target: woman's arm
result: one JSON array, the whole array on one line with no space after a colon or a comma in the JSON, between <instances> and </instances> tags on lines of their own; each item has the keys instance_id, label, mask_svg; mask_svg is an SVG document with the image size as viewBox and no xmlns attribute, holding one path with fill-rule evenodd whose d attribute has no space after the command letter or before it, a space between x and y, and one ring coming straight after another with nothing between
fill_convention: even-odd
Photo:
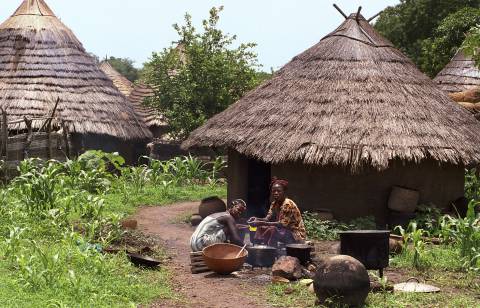
<instances>
[{"instance_id":1,"label":"woman's arm","mask_svg":"<svg viewBox=\"0 0 480 308\"><path fill-rule=\"evenodd\" d=\"M243 246L244 244L239 235L236 223L233 217L229 215L227 215L216 219L225 226L226 233L227 237L230 241L230 242L239 246Z\"/></svg>"}]
</instances>

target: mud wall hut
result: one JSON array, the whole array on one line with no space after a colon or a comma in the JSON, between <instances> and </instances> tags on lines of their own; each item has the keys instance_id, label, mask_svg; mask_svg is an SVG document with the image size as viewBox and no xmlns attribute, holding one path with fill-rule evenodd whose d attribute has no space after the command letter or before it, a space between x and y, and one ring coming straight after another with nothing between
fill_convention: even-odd
<instances>
[{"instance_id":1,"label":"mud wall hut","mask_svg":"<svg viewBox=\"0 0 480 308\"><path fill-rule=\"evenodd\" d=\"M268 202L269 179L272 175L287 178L290 182L289 194L303 210L325 208L331 210L337 219L347 219L374 214L380 224L386 221L388 197L393 186L402 186L420 191L420 203L432 202L443 208L464 194L464 167L480 161L479 136L480 125L468 112L456 104L425 75L418 70L413 63L375 30L362 15L352 14L335 30L309 49L295 57L272 77L223 112L213 117L203 126L193 132L183 144L185 148L204 146L226 148L229 152L228 199L246 198L251 214L261 214Z\"/></svg>"},{"instance_id":2,"label":"mud wall hut","mask_svg":"<svg viewBox=\"0 0 480 308\"><path fill-rule=\"evenodd\" d=\"M10 119L27 117L36 118L47 116L58 99L59 101L55 117L66 124L71 135L72 151L79 152L89 149L99 149L107 151L118 151L130 162L135 162L137 157L145 152L145 145L152 136L141 117L137 115L124 95L122 95L83 47L72 31L61 22L43 0L25 0L9 19L0 25L0 107L6 110ZM32 124L33 128L37 128L43 123L35 120ZM25 128L20 125L14 129L21 130Z\"/></svg>"}]
</instances>

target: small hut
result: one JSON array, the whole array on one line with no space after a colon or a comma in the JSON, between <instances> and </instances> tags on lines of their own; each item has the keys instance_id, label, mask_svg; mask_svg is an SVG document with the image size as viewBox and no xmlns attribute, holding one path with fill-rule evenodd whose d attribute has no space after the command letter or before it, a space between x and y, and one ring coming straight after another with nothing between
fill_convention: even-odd
<instances>
[{"instance_id":1,"label":"small hut","mask_svg":"<svg viewBox=\"0 0 480 308\"><path fill-rule=\"evenodd\" d=\"M115 87L126 97L128 97L133 90L134 88L134 84L119 72L106 60L105 60L101 62L99 66L102 71L111 79Z\"/></svg>"},{"instance_id":2,"label":"small hut","mask_svg":"<svg viewBox=\"0 0 480 308\"><path fill-rule=\"evenodd\" d=\"M142 115L145 122L148 127L153 135L154 139L160 139L164 138L168 132L168 124L164 116L156 109L149 107L145 105L145 100L150 97L154 96L154 90L149 86L142 82L137 82L128 97L129 100L136 109L138 113Z\"/></svg>"},{"instance_id":3,"label":"small hut","mask_svg":"<svg viewBox=\"0 0 480 308\"><path fill-rule=\"evenodd\" d=\"M460 49L451 61L436 77L434 81L443 91L447 92L450 97L456 102L469 111L474 114L476 118L480 120L480 70L471 57L467 57Z\"/></svg>"},{"instance_id":4,"label":"small hut","mask_svg":"<svg viewBox=\"0 0 480 308\"><path fill-rule=\"evenodd\" d=\"M120 152L130 163L145 151L145 145L152 136L141 117L137 115L124 95L117 90L110 79L100 69L93 58L87 53L78 39L55 15L43 0L25 0L9 19L0 24L0 107L6 110L10 119L27 117L34 118L44 117L52 111L57 100L59 102L55 112L55 118L65 123L71 135L72 149L75 153L90 149L97 149ZM42 125L42 121L33 121L32 125L34 129ZM14 130L26 129L24 124L20 123Z\"/></svg>"},{"instance_id":5,"label":"small hut","mask_svg":"<svg viewBox=\"0 0 480 308\"><path fill-rule=\"evenodd\" d=\"M114 85L123 95L127 97L136 113L141 116L147 126L153 135L153 138L160 138L167 133L168 127L165 118L159 111L145 105L145 99L154 95L153 89L142 82L133 83L116 70L109 62L105 60L100 65L101 70L111 79Z\"/></svg>"},{"instance_id":6,"label":"small hut","mask_svg":"<svg viewBox=\"0 0 480 308\"><path fill-rule=\"evenodd\" d=\"M199 147L218 147L228 149L228 199L246 198L251 214L261 214L268 201L270 176L286 178L290 181L289 194L303 210L330 209L337 219L350 219L373 214L379 223L386 222L388 197L394 185L419 190L421 203L431 202L442 208L464 194L464 167L480 161L480 125L468 112L457 105L426 76L415 67L414 63L377 32L361 14L352 14L335 30L309 49L295 57L268 80L221 113L193 132L183 144L184 148Z\"/></svg>"},{"instance_id":7,"label":"small hut","mask_svg":"<svg viewBox=\"0 0 480 308\"><path fill-rule=\"evenodd\" d=\"M476 67L475 63L471 57L467 57L460 49L453 58L438 75L434 78L434 82L444 91L450 93L457 93L466 91L480 87L480 70Z\"/></svg>"}]
</instances>

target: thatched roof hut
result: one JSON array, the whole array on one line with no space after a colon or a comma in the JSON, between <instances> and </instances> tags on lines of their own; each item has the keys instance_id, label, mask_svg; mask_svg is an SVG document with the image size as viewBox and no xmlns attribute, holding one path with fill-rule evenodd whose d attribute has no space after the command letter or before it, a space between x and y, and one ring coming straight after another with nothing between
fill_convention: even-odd
<instances>
[{"instance_id":1,"label":"thatched roof hut","mask_svg":"<svg viewBox=\"0 0 480 308\"><path fill-rule=\"evenodd\" d=\"M465 55L462 50L459 50L453 58L435 78L434 81L443 91L451 93L461 92L480 87L480 69L475 64L473 60Z\"/></svg>"},{"instance_id":2,"label":"thatched roof hut","mask_svg":"<svg viewBox=\"0 0 480 308\"><path fill-rule=\"evenodd\" d=\"M411 61L384 38L361 15L351 14L338 28L312 47L294 58L268 80L224 111L210 119L206 124L193 132L183 145L187 148L200 146L229 148L229 198L244 197L254 203L261 199L252 193L260 186L268 192L268 179L271 174L291 179L290 194L299 201L301 207L309 209L330 207L340 219L373 214L382 221L387 215L386 205L391 186L398 185L420 190L422 202L432 201L441 206L446 206L450 200L463 195L463 167L480 162L480 125L469 113L451 101L428 77L419 71Z\"/></svg>"},{"instance_id":3,"label":"thatched roof hut","mask_svg":"<svg viewBox=\"0 0 480 308\"><path fill-rule=\"evenodd\" d=\"M130 95L134 88L134 84L120 73L106 60L100 63L100 68L112 81L114 85L123 95L127 97Z\"/></svg>"},{"instance_id":4,"label":"thatched roof hut","mask_svg":"<svg viewBox=\"0 0 480 308\"><path fill-rule=\"evenodd\" d=\"M154 138L161 137L167 130L167 124L164 116L156 109L146 106L144 102L145 99L154 95L154 90L143 82L136 82L135 84L126 78L119 72L107 61L102 61L100 68L112 81L114 85L122 94L126 96L137 114L142 118L144 122L152 133Z\"/></svg>"},{"instance_id":5,"label":"thatched roof hut","mask_svg":"<svg viewBox=\"0 0 480 308\"><path fill-rule=\"evenodd\" d=\"M154 96L154 90L149 86L142 82L137 82L134 86L133 90L128 97L130 101L135 107L143 117L146 124L152 130L156 128L167 128L167 123L165 117L157 110L153 108L149 107L145 105L145 100L150 97ZM154 133L154 136L158 137L157 134Z\"/></svg>"},{"instance_id":6,"label":"thatched roof hut","mask_svg":"<svg viewBox=\"0 0 480 308\"><path fill-rule=\"evenodd\" d=\"M79 148L87 149L103 143L98 137L102 136L107 139L135 141L146 140L152 136L142 119L136 114L127 99L114 86L112 82L100 69L70 29L61 22L43 0L25 0L10 18L0 25L0 106L6 110L10 118L37 117L44 117L50 113L57 99L59 103L55 116L66 123L71 133L78 136L72 138L80 143ZM85 136L97 136L95 142L85 140ZM32 126L39 127L43 121L35 121ZM108 150L118 150L113 144Z\"/></svg>"}]
</instances>

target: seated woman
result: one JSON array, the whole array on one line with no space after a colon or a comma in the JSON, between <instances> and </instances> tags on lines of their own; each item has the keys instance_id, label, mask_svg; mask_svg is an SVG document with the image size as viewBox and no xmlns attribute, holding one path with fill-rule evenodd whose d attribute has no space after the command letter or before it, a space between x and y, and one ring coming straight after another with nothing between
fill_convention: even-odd
<instances>
[{"instance_id":1,"label":"seated woman","mask_svg":"<svg viewBox=\"0 0 480 308\"><path fill-rule=\"evenodd\" d=\"M243 242L239 236L239 233L237 228L236 221L246 210L246 203L242 200L238 199L233 201L231 207L225 212L215 213L206 217L199 225L191 237L190 244L193 252L201 251L206 247L216 243L224 243L228 241L239 246L244 246Z\"/></svg>"},{"instance_id":2,"label":"seated woman","mask_svg":"<svg viewBox=\"0 0 480 308\"><path fill-rule=\"evenodd\" d=\"M300 210L294 202L286 197L286 192L288 185L288 181L273 178L271 186L271 196L273 200L267 215L265 218L259 218L253 217L249 219L248 223L253 226L258 226L255 238L255 242L261 242L269 246L277 247L279 241L285 244L302 243L306 240L306 232Z\"/></svg>"}]
</instances>

